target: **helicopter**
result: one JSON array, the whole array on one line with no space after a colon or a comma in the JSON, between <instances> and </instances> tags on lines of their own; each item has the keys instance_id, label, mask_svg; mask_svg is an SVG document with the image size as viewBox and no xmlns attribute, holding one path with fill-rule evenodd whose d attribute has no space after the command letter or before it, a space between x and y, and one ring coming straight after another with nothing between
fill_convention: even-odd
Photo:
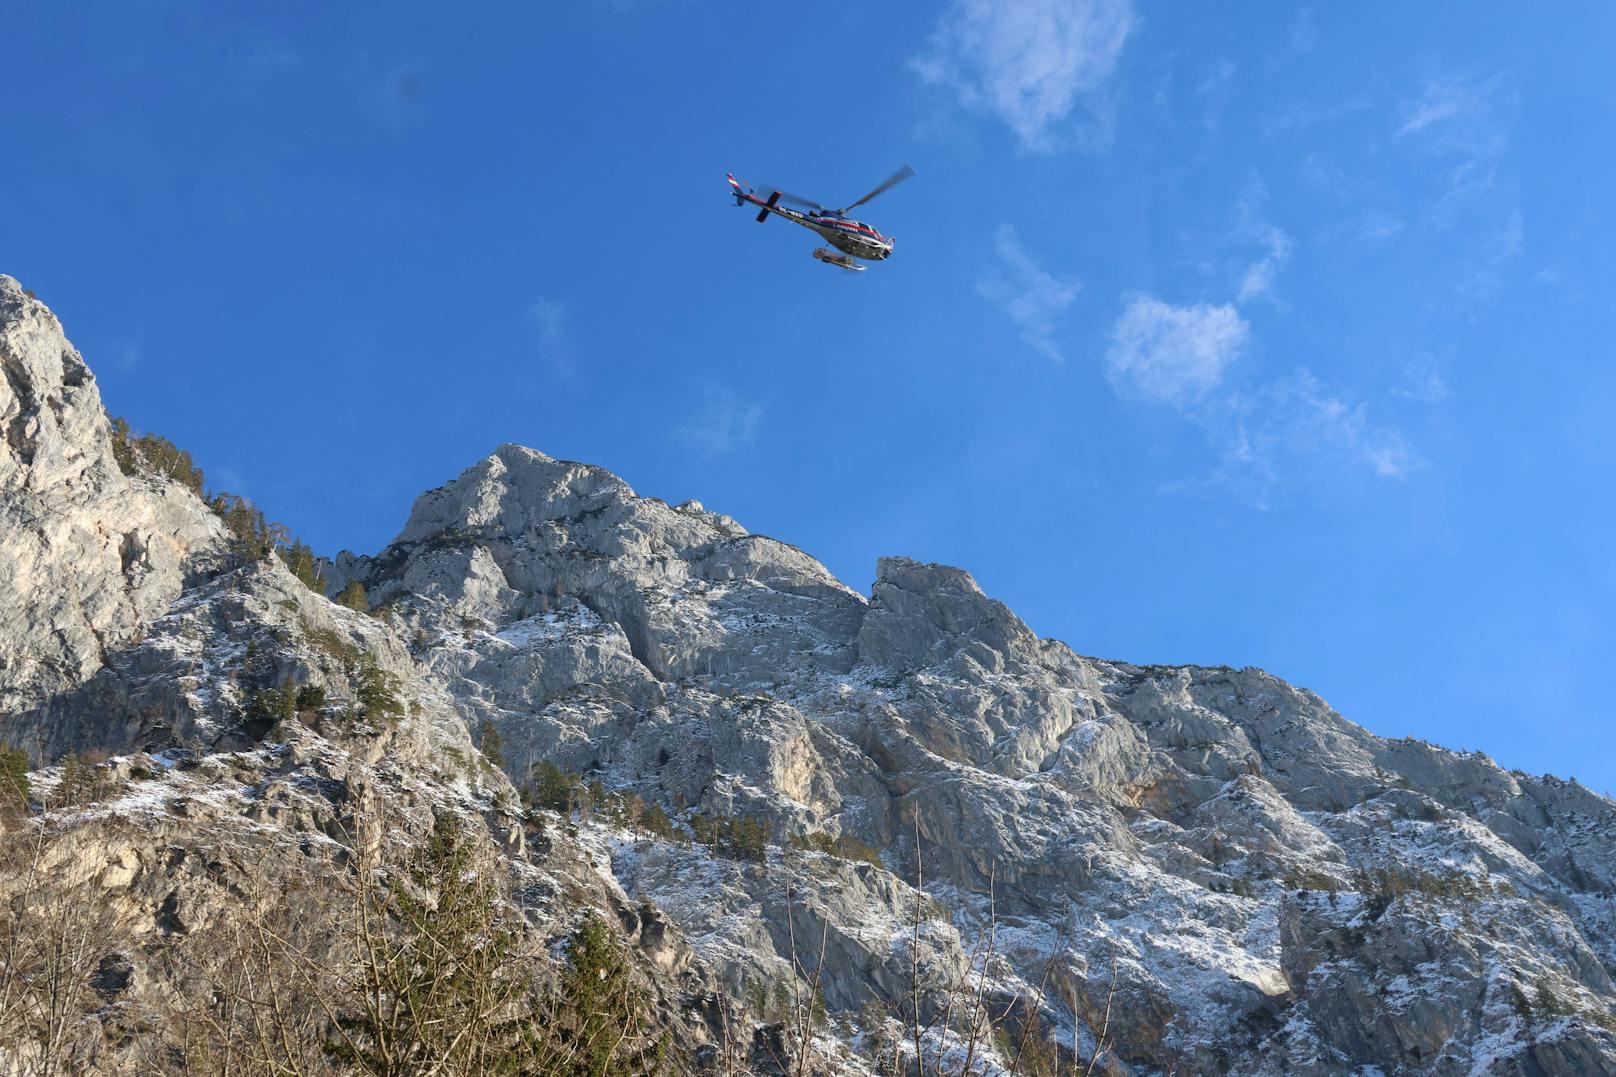
<instances>
[{"instance_id":1,"label":"helicopter","mask_svg":"<svg viewBox=\"0 0 1616 1077\"><path fill-rule=\"evenodd\" d=\"M847 217L849 211L871 200L914 174L914 170L906 165L860 199L843 208L829 209L818 203L771 188L766 190L767 198L760 198L754 189L744 185L731 174L727 176L737 206L752 205L759 207L756 219L761 224L772 213L811 229L831 244L835 249L820 247L812 252L814 258L846 270L861 271L867 268L854 259L877 261L886 259L893 251L895 240L893 236L884 236L871 226ZM789 206L802 206L800 211Z\"/></svg>"}]
</instances>

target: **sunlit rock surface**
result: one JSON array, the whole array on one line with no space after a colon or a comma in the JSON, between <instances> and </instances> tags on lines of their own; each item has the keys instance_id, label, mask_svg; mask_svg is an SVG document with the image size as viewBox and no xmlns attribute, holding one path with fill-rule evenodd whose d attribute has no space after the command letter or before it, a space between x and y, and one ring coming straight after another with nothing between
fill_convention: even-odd
<instances>
[{"instance_id":1,"label":"sunlit rock surface","mask_svg":"<svg viewBox=\"0 0 1616 1077\"><path fill-rule=\"evenodd\" d=\"M45 765L71 749L187 763L105 808L80 857L130 922L229 919L233 902L275 900L244 868L227 889L163 850L209 848L233 828L265 850L341 849L349 801L392 797L405 812L447 806L483 821L520 877L542 880L539 923L562 926L581 904L614 911L637 940L667 1017L693 1046L712 1039L697 1000L719 988L761 1020L765 997L822 947L832 1034L858 1046L872 1011L943 1013L960 983L981 984L998 1008L1036 1009L1068 1054L1109 1074L1616 1074L1616 805L1574 783L1504 771L1484 757L1370 735L1313 695L1255 669L1134 666L1082 656L1036 634L960 569L884 557L865 597L801 551L700 506L642 498L612 473L508 444L417 501L398 539L373 557L344 553L326 564L329 595L359 580L376 616L346 610L305 588L276 561L239 565L226 556L217 521L186 489L118 472L93 380L49 313L0 277L0 581L0 730ZM772 843L762 863L729 858L698 842L647 838L592 815L552 822L539 849L518 817L515 791L542 761L662 809L680 832L690 815L763 820ZM353 704L356 667L373 666L393 682L405 712L394 724L319 729L253 719L250 694L260 684L320 684L333 709ZM119 951L140 991L184 982L174 965ZM496 732L505 775L483 764L474 743ZM845 837L844 858L791 845ZM823 1063L849 1073L867 1064L850 1048ZM125 1057L102 1049L110 1073Z\"/></svg>"}]
</instances>

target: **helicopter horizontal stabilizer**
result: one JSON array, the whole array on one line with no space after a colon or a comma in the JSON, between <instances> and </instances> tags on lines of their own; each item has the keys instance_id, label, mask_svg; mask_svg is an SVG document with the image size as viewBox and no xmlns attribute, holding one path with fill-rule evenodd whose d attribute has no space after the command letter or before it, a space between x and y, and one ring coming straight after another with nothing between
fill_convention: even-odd
<instances>
[{"instance_id":1,"label":"helicopter horizontal stabilizer","mask_svg":"<svg viewBox=\"0 0 1616 1077\"><path fill-rule=\"evenodd\" d=\"M776 204L780 197L780 193L776 191L771 194L766 203L766 207L772 207ZM761 223L765 221L769 215L769 209L765 208L760 210L756 218L757 222Z\"/></svg>"}]
</instances>

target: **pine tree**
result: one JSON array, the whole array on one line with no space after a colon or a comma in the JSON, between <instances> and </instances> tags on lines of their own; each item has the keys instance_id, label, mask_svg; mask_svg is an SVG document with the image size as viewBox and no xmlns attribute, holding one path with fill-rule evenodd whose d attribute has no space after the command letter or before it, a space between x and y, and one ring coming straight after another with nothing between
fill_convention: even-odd
<instances>
[{"instance_id":1,"label":"pine tree","mask_svg":"<svg viewBox=\"0 0 1616 1077\"><path fill-rule=\"evenodd\" d=\"M232 537L232 545L239 556L248 561L263 560L288 540L287 529L282 525L267 521L262 511L247 500L234 494L218 493L210 499L209 506L217 514Z\"/></svg>"},{"instance_id":2,"label":"pine tree","mask_svg":"<svg viewBox=\"0 0 1616 1077\"><path fill-rule=\"evenodd\" d=\"M132 476L138 473L138 463L131 442L131 433L128 421L120 417L115 417L111 419L112 447L114 458L124 476Z\"/></svg>"},{"instance_id":3,"label":"pine tree","mask_svg":"<svg viewBox=\"0 0 1616 1077\"><path fill-rule=\"evenodd\" d=\"M248 718L270 723L289 720L296 715L299 690L287 677L279 687L262 688L254 693L248 707Z\"/></svg>"},{"instance_id":4,"label":"pine tree","mask_svg":"<svg viewBox=\"0 0 1616 1077\"><path fill-rule=\"evenodd\" d=\"M516 1016L531 992L531 963L518 959L518 922L504 909L502 889L482 850L457 817L446 813L435 818L432 834L399 871L361 894L360 943L361 964L349 987L356 1004L339 1018L339 1037L328 1050L359 1073L381 1077L416 1073L487 1074L530 1072L534 1042L528 1024Z\"/></svg>"},{"instance_id":5,"label":"pine tree","mask_svg":"<svg viewBox=\"0 0 1616 1077\"><path fill-rule=\"evenodd\" d=\"M324 593L327 582L325 578L319 571L317 563L311 548L295 538L290 545L281 547L278 551L283 561L294 575L311 590L317 593Z\"/></svg>"},{"instance_id":6,"label":"pine tree","mask_svg":"<svg viewBox=\"0 0 1616 1077\"><path fill-rule=\"evenodd\" d=\"M564 1062L547 1071L558 1077L614 1077L619 1074L654 1074L662 1071L666 1047L661 1042L643 1042L635 1034L648 1002L631 980L623 946L603 919L591 913L568 940L566 951L567 966L560 981L560 1000L564 1008L559 1027L552 1032L564 1045Z\"/></svg>"},{"instance_id":7,"label":"pine tree","mask_svg":"<svg viewBox=\"0 0 1616 1077\"><path fill-rule=\"evenodd\" d=\"M766 859L767 844L770 833L768 826L761 820L748 816L740 816L730 819L719 821L720 832L716 835L721 844L721 851L727 856L738 859L762 862Z\"/></svg>"},{"instance_id":8,"label":"pine tree","mask_svg":"<svg viewBox=\"0 0 1616 1077\"><path fill-rule=\"evenodd\" d=\"M62 761L61 774L56 790L56 799L60 805L79 806L94 803L107 797L112 791L112 783L105 769L97 763L91 762L75 753L71 753Z\"/></svg>"},{"instance_id":9,"label":"pine tree","mask_svg":"<svg viewBox=\"0 0 1616 1077\"><path fill-rule=\"evenodd\" d=\"M348 608L361 612L369 612L369 604L364 587L358 580L354 579L349 581L336 598L337 603Z\"/></svg>"},{"instance_id":10,"label":"pine tree","mask_svg":"<svg viewBox=\"0 0 1616 1077\"><path fill-rule=\"evenodd\" d=\"M652 804L644 807L640 814L638 822L641 829L652 835L666 839L672 835L671 821L660 806Z\"/></svg>"},{"instance_id":11,"label":"pine tree","mask_svg":"<svg viewBox=\"0 0 1616 1077\"><path fill-rule=\"evenodd\" d=\"M0 825L26 813L30 798L28 771L29 758L22 749L0 748Z\"/></svg>"},{"instance_id":12,"label":"pine tree","mask_svg":"<svg viewBox=\"0 0 1616 1077\"><path fill-rule=\"evenodd\" d=\"M579 778L563 771L552 762L545 760L534 765L530 777L531 798L535 806L568 815L580 805L583 793L582 783Z\"/></svg>"},{"instance_id":13,"label":"pine tree","mask_svg":"<svg viewBox=\"0 0 1616 1077\"><path fill-rule=\"evenodd\" d=\"M298 688L295 703L297 711L317 711L326 704L326 692L324 686L313 684L306 684Z\"/></svg>"},{"instance_id":14,"label":"pine tree","mask_svg":"<svg viewBox=\"0 0 1616 1077\"><path fill-rule=\"evenodd\" d=\"M491 720L484 718L480 724L478 746L482 754L489 763L497 768L503 767L502 750L502 742L499 732Z\"/></svg>"},{"instance_id":15,"label":"pine tree","mask_svg":"<svg viewBox=\"0 0 1616 1077\"><path fill-rule=\"evenodd\" d=\"M395 678L368 660L360 667L356 689L356 696L363 714L368 718L395 719L403 715L403 705L398 697Z\"/></svg>"}]
</instances>

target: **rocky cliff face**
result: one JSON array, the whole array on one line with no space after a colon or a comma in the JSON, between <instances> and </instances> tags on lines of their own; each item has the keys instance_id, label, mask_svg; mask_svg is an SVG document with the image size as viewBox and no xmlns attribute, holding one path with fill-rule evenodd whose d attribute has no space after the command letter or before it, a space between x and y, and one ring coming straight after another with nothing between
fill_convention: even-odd
<instances>
[{"instance_id":1,"label":"rocky cliff face","mask_svg":"<svg viewBox=\"0 0 1616 1077\"><path fill-rule=\"evenodd\" d=\"M170 888L206 918L228 922L234 902L272 900L262 883L193 883L162 849L204 849L233 827L265 846L294 850L313 833L338 847L347 798L393 798L405 811L450 805L486 826L514 871L552 879L534 922L562 925L580 904L614 911L636 939L666 1020L682 1028L693 1070L715 1035L697 1000L720 988L753 1023L769 1015L771 994L819 964L831 1023L816 1066L859 1070L884 1014L947 1023L951 1001L979 992L1015 1037L1033 1014L1067 1055L1109 1073L1616 1074L1616 806L1573 783L1503 771L1488 758L1372 736L1309 694L1257 670L1145 667L1089 658L1037 635L959 569L883 558L867 598L800 551L701 507L642 498L609 472L508 445L418 501L397 540L374 558L344 554L327 567L330 593L359 580L379 617L354 613L308 591L274 560L236 565L223 555L216 523L188 491L117 473L93 381L49 314L0 277L0 350L8 376L0 496L1 569L20 601L0 614L0 731L47 763L71 747L133 755L186 749L189 768L101 810L122 836L88 854L128 920L158 934ZM544 763L655 807L674 821L657 836L590 812L529 841L512 794ZM396 724L267 723L251 713L255 684L322 685L333 708L361 709L363 668L390 677L406 713ZM702 828L736 819L758 820L769 839L762 858L729 856ZM505 775L479 767L472 737L497 733ZM161 962L132 954L136 982L176 983ZM208 806L175 818L174 798ZM990 1047L986 1073L1012 1059Z\"/></svg>"},{"instance_id":2,"label":"rocky cliff face","mask_svg":"<svg viewBox=\"0 0 1616 1077\"><path fill-rule=\"evenodd\" d=\"M198 563L221 548L221 527L170 481L133 479L122 474L113 456L110 426L94 378L81 356L67 341L56 318L9 277L0 277L0 431L0 622L0 713L10 713L78 684L103 665L109 654L133 638L144 624L167 610Z\"/></svg>"}]
</instances>

